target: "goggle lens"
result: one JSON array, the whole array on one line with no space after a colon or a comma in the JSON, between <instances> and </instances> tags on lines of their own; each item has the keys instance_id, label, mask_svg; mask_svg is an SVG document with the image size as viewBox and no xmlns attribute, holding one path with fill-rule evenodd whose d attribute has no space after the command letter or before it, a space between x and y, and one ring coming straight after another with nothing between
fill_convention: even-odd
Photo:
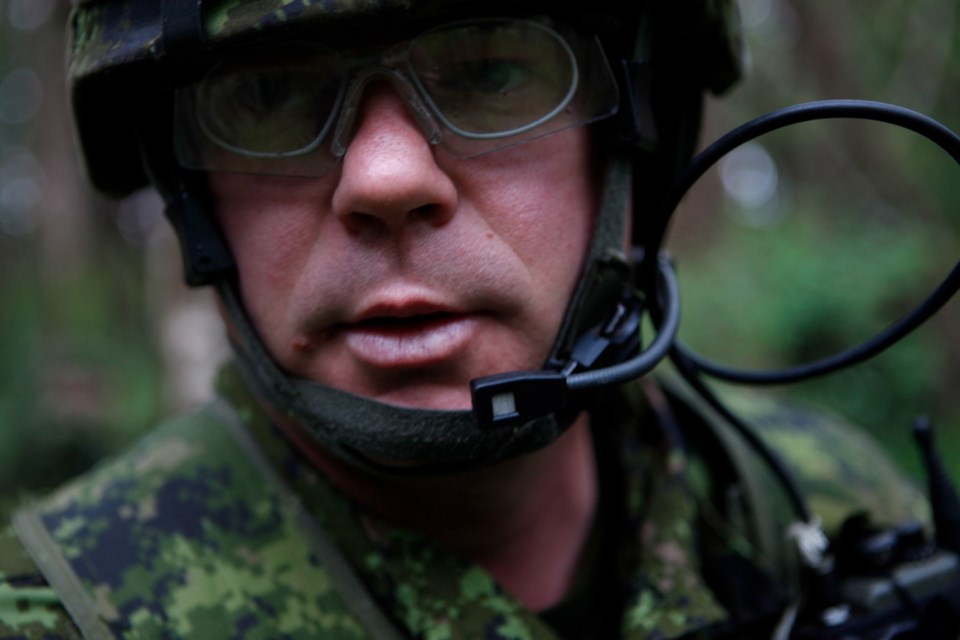
<instances>
[{"instance_id":1,"label":"goggle lens","mask_svg":"<svg viewBox=\"0 0 960 640\"><path fill-rule=\"evenodd\" d=\"M577 62L571 49L556 32L534 22L484 22L478 24L429 32L411 43L409 59L416 80L436 111L450 128L461 135L483 137L512 135L553 115L569 103L577 84Z\"/></svg>"},{"instance_id":2,"label":"goggle lens","mask_svg":"<svg viewBox=\"0 0 960 640\"><path fill-rule=\"evenodd\" d=\"M196 88L196 115L204 132L213 140L228 149L243 153L275 155L306 150L322 135L325 122L321 114L333 113L341 85L338 69L322 59L311 59L312 65L291 65L285 61L282 65L265 64L239 70L229 65L218 67Z\"/></svg>"},{"instance_id":3,"label":"goggle lens","mask_svg":"<svg viewBox=\"0 0 960 640\"><path fill-rule=\"evenodd\" d=\"M427 136L457 156L469 157L520 143L550 133L603 118L615 112L618 102L615 83L596 40L531 20L481 20L451 25L423 33L401 48L391 48L377 57L354 58L314 46L257 51L247 59L224 60L199 81L176 91L175 147L179 163L190 169L312 176L327 174L346 145L343 140L335 140L338 120L363 91L349 90L380 74L399 86L424 126L441 128L449 134Z\"/></svg>"}]
</instances>

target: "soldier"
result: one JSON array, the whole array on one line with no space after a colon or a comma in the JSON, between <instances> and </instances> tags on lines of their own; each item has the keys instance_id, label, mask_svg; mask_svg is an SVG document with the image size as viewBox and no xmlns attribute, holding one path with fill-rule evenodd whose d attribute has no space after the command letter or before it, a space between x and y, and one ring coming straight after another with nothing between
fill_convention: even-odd
<instances>
[{"instance_id":1,"label":"soldier","mask_svg":"<svg viewBox=\"0 0 960 640\"><path fill-rule=\"evenodd\" d=\"M180 239L188 283L216 286L236 358L220 375L216 400L194 414L165 423L136 447L17 514L0 541L0 636L38 638L593 638L768 637L801 595L795 554L781 536L792 520L782 486L713 411L676 382L644 380L623 385L566 385L572 375L635 359L639 306L628 257L631 237L642 239L642 221L695 144L703 91L724 91L741 72L733 2L697 0L670 3L281 0L78 0L71 19L70 80L78 133L93 184L119 196L150 183L162 194ZM750 401L743 408L772 442L787 442L795 459L812 452L818 464L794 469L829 532L856 510L893 523L905 518L916 498L867 441L824 418L800 418L776 405Z\"/></svg>"}]
</instances>

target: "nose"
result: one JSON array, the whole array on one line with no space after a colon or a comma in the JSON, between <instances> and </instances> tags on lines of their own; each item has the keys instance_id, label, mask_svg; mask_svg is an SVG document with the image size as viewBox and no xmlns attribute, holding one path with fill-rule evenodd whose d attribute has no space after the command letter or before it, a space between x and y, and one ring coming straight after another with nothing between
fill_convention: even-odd
<instances>
[{"instance_id":1,"label":"nose","mask_svg":"<svg viewBox=\"0 0 960 640\"><path fill-rule=\"evenodd\" d=\"M341 163L341 172L333 197L332 205L335 213L351 231L396 231L413 224L425 224L439 227L449 222L457 202L457 191L453 180L437 163L433 150L401 96L387 84L369 86L362 100L351 139Z\"/></svg>"}]
</instances>

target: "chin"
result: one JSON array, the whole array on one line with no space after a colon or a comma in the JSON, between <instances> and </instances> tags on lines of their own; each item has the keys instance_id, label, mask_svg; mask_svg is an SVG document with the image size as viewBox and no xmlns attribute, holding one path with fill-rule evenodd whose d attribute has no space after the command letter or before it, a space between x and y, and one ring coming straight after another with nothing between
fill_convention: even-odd
<instances>
[{"instance_id":1,"label":"chin","mask_svg":"<svg viewBox=\"0 0 960 640\"><path fill-rule=\"evenodd\" d=\"M374 394L358 393L384 403L407 408L450 411L461 410L472 410L472 404L469 384L465 384L461 387L454 388L444 385L432 386L430 385L399 389Z\"/></svg>"}]
</instances>

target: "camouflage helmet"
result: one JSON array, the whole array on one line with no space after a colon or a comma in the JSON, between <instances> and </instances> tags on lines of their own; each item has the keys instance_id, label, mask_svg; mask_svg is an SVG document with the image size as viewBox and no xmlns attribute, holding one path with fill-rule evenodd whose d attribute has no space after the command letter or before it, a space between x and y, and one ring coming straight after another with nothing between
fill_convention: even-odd
<instances>
[{"instance_id":1,"label":"camouflage helmet","mask_svg":"<svg viewBox=\"0 0 960 640\"><path fill-rule=\"evenodd\" d=\"M721 92L738 80L742 67L741 45L735 0L675 0L671 2L603 0L587 3L577 0L506 2L499 0L196 0L74 0L69 51L69 89L82 152L92 184L108 194L124 195L147 184L148 178L142 164L136 128L131 121L138 113L164 105L177 70L189 65L194 55L249 41L291 38L306 32L316 39L335 36L341 42L355 43L357 36L375 30L399 30L409 25L467 14L573 13L580 24L596 24L606 47L619 56L654 63L661 76L683 74L685 85ZM636 50L635 38L646 19L650 42Z\"/></svg>"}]
</instances>

